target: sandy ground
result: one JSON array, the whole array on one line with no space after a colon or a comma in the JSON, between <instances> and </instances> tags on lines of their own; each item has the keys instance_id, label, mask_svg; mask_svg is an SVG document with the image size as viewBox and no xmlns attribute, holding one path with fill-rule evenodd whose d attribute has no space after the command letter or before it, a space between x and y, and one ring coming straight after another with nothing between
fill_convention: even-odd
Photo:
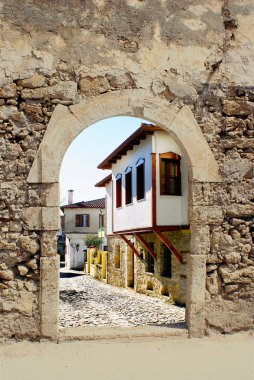
<instances>
[{"instance_id":1,"label":"sandy ground","mask_svg":"<svg viewBox=\"0 0 254 380\"><path fill-rule=\"evenodd\" d=\"M216 336L200 339L189 339L185 337L153 338L137 338L130 341L124 340L92 341L88 342L82 341L62 342L58 344L46 342L38 343L25 342L5 344L1 347L1 365L0 380L37 380L46 379L77 380L81 379L102 380L154 380L158 379L197 380L254 380L254 339L248 334L236 334L232 336Z\"/></svg>"}]
</instances>

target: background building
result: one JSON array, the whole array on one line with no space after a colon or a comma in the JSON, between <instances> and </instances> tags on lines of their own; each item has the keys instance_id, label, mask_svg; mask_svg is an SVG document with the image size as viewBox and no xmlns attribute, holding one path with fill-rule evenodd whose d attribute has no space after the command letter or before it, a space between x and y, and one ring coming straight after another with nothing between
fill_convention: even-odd
<instances>
[{"instance_id":1,"label":"background building","mask_svg":"<svg viewBox=\"0 0 254 380\"><path fill-rule=\"evenodd\" d=\"M64 227L63 232L66 238L65 241L66 245L65 252L65 266L69 269L83 269L87 251L86 240L87 235L93 234L98 235L98 231L104 227L105 215L105 198L88 201L83 201L75 203L72 202L72 195L74 191L70 190L68 200L69 204L61 207L61 209L64 214ZM106 238L104 238L102 245L106 247Z\"/></svg>"}]
</instances>

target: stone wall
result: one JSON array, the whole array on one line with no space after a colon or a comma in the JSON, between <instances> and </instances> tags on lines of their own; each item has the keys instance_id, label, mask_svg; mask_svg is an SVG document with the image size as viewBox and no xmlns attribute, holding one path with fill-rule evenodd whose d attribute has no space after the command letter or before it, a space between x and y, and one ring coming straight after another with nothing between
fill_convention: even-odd
<instances>
[{"instance_id":1,"label":"stone wall","mask_svg":"<svg viewBox=\"0 0 254 380\"><path fill-rule=\"evenodd\" d=\"M172 272L172 277L162 276L162 271L163 265L162 261L164 246L158 237L152 233L143 235L143 238L149 243L153 243L155 252L157 255L157 260L154 261L154 273L149 273L148 268L148 257L149 253L135 240L135 246L139 253L142 251L142 258L134 257L134 288L136 292L149 295L150 296L162 298L171 303L185 304L186 296L186 280L187 272L186 265L189 252L190 237L190 233L187 229L186 231L171 231L164 234L178 251L182 257L182 265L177 258L172 254L171 258ZM108 239L110 249L108 252L108 269L107 282L112 285L120 287L126 287L127 281L126 259L127 251L127 245L117 236ZM120 268L115 268L115 245L120 246ZM133 236L129 235L129 240Z\"/></svg>"},{"instance_id":2,"label":"stone wall","mask_svg":"<svg viewBox=\"0 0 254 380\"><path fill-rule=\"evenodd\" d=\"M57 180L51 175L53 169L58 173L61 162L57 162L57 152L64 146L64 141L56 144L56 150L48 153L52 164L43 165L44 159L42 155L37 182L27 181L29 172L46 130L58 118L63 125L67 109L72 118L66 139L74 134L78 117L73 108L83 101L88 105L91 98L98 99L98 107L94 107L95 119L83 119L84 125L100 120L103 107L102 93L120 94L129 89L128 102L134 114L143 117L138 104L130 104L135 91L144 91L144 103L152 116L155 112L150 102L145 100L150 96L164 102L170 109L181 110L184 105L189 106L220 168L222 179L221 183L191 181L190 186L190 206L191 238L189 269L190 300L187 299L187 308L195 323L188 320L189 326L197 333L211 330L231 332L249 328L252 320L253 266L253 163L254 153L253 140L254 118L253 60L254 56L253 35L254 9L252 0L237 1L215 0L206 4L202 1L169 1L140 0L112 1L95 0L87 2L79 0L64 1L38 0L10 1L0 0L0 181L0 266L1 307L0 326L1 335L34 338L42 336L57 338L57 265L55 235L59 225ZM114 116L115 103L113 101L110 112ZM206 279L201 273L206 264ZM193 278L200 273L200 283ZM166 118L163 110L160 118Z\"/></svg>"},{"instance_id":3,"label":"stone wall","mask_svg":"<svg viewBox=\"0 0 254 380\"><path fill-rule=\"evenodd\" d=\"M126 282L125 275L126 277L125 270L125 264L126 246L122 239L118 238L108 238L108 242L107 265L107 283L114 286L121 287L125 287L125 280ZM116 268L115 261L116 249L119 249L120 246L120 263L119 267Z\"/></svg>"}]
</instances>

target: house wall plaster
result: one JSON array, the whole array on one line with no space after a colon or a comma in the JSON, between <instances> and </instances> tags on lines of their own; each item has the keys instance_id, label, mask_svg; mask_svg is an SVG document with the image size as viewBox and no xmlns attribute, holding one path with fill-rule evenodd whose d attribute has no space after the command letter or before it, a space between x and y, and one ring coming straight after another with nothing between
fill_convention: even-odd
<instances>
[{"instance_id":1,"label":"house wall plaster","mask_svg":"<svg viewBox=\"0 0 254 380\"><path fill-rule=\"evenodd\" d=\"M188 178L188 166L185 158L180 148L173 139L171 135L167 135L163 133L156 132L154 136L155 140L156 152L156 204L157 218L156 225L189 225L188 214L188 187L189 183ZM181 196L167 196L160 194L160 159L159 154L168 152L172 152L181 155Z\"/></svg>"},{"instance_id":2,"label":"house wall plaster","mask_svg":"<svg viewBox=\"0 0 254 380\"><path fill-rule=\"evenodd\" d=\"M125 156L124 156L114 164L112 166L113 194L114 203L113 207L114 213L113 219L114 223L113 231L121 231L128 230L133 228L150 227L152 226L152 155L151 157L152 149L151 136L147 136L145 140L140 142L140 145L133 147L133 150L129 150ZM145 160L144 166L145 176L145 195L144 199L137 201L137 195L136 180L137 182L136 164L140 158ZM125 203L125 171L128 167L132 167L132 194L133 196L132 203L127 205ZM117 174L122 174L122 205L120 208L116 208L115 204L116 200L116 179Z\"/></svg>"}]
</instances>

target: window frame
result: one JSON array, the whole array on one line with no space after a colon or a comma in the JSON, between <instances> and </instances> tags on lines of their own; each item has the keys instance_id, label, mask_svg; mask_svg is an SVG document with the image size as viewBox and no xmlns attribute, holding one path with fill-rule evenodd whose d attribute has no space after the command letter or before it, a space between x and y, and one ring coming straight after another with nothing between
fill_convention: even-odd
<instances>
[{"instance_id":1,"label":"window frame","mask_svg":"<svg viewBox=\"0 0 254 380\"><path fill-rule=\"evenodd\" d=\"M127 167L125 171L125 205L129 205L133 203L133 185L132 187L133 181L132 182L133 177L132 172L132 167ZM128 178L128 182L127 180ZM128 187L127 185L128 183Z\"/></svg>"},{"instance_id":2,"label":"window frame","mask_svg":"<svg viewBox=\"0 0 254 380\"><path fill-rule=\"evenodd\" d=\"M136 163L136 197L137 201L141 201L145 199L145 193L146 195L145 188L145 160L144 158L140 158ZM139 171L142 166L143 168L143 175L142 186L143 188L141 192L140 188Z\"/></svg>"},{"instance_id":3,"label":"window frame","mask_svg":"<svg viewBox=\"0 0 254 380\"><path fill-rule=\"evenodd\" d=\"M115 187L116 201L115 206L116 204L116 208L121 208L122 206L122 174L118 173L116 177L115 178Z\"/></svg>"},{"instance_id":4,"label":"window frame","mask_svg":"<svg viewBox=\"0 0 254 380\"><path fill-rule=\"evenodd\" d=\"M89 227L90 225L90 214L76 214L75 217L75 227ZM87 221L86 225L84 225L84 217L86 217L86 221Z\"/></svg>"},{"instance_id":5,"label":"window frame","mask_svg":"<svg viewBox=\"0 0 254 380\"><path fill-rule=\"evenodd\" d=\"M160 195L173 196L181 196L182 194L181 183L181 174L182 170L181 165L181 156L175 153L171 152L166 152L168 153L159 154L160 170ZM173 176L170 175L170 164L172 163L174 164L176 169L177 169L177 175ZM175 180L176 188L175 192L170 191L170 185L166 185L169 184L171 179ZM166 165L168 164L168 168L166 167L165 170L165 174L164 176L163 169L163 162L166 162ZM163 184L163 180L164 178L164 182Z\"/></svg>"}]
</instances>

